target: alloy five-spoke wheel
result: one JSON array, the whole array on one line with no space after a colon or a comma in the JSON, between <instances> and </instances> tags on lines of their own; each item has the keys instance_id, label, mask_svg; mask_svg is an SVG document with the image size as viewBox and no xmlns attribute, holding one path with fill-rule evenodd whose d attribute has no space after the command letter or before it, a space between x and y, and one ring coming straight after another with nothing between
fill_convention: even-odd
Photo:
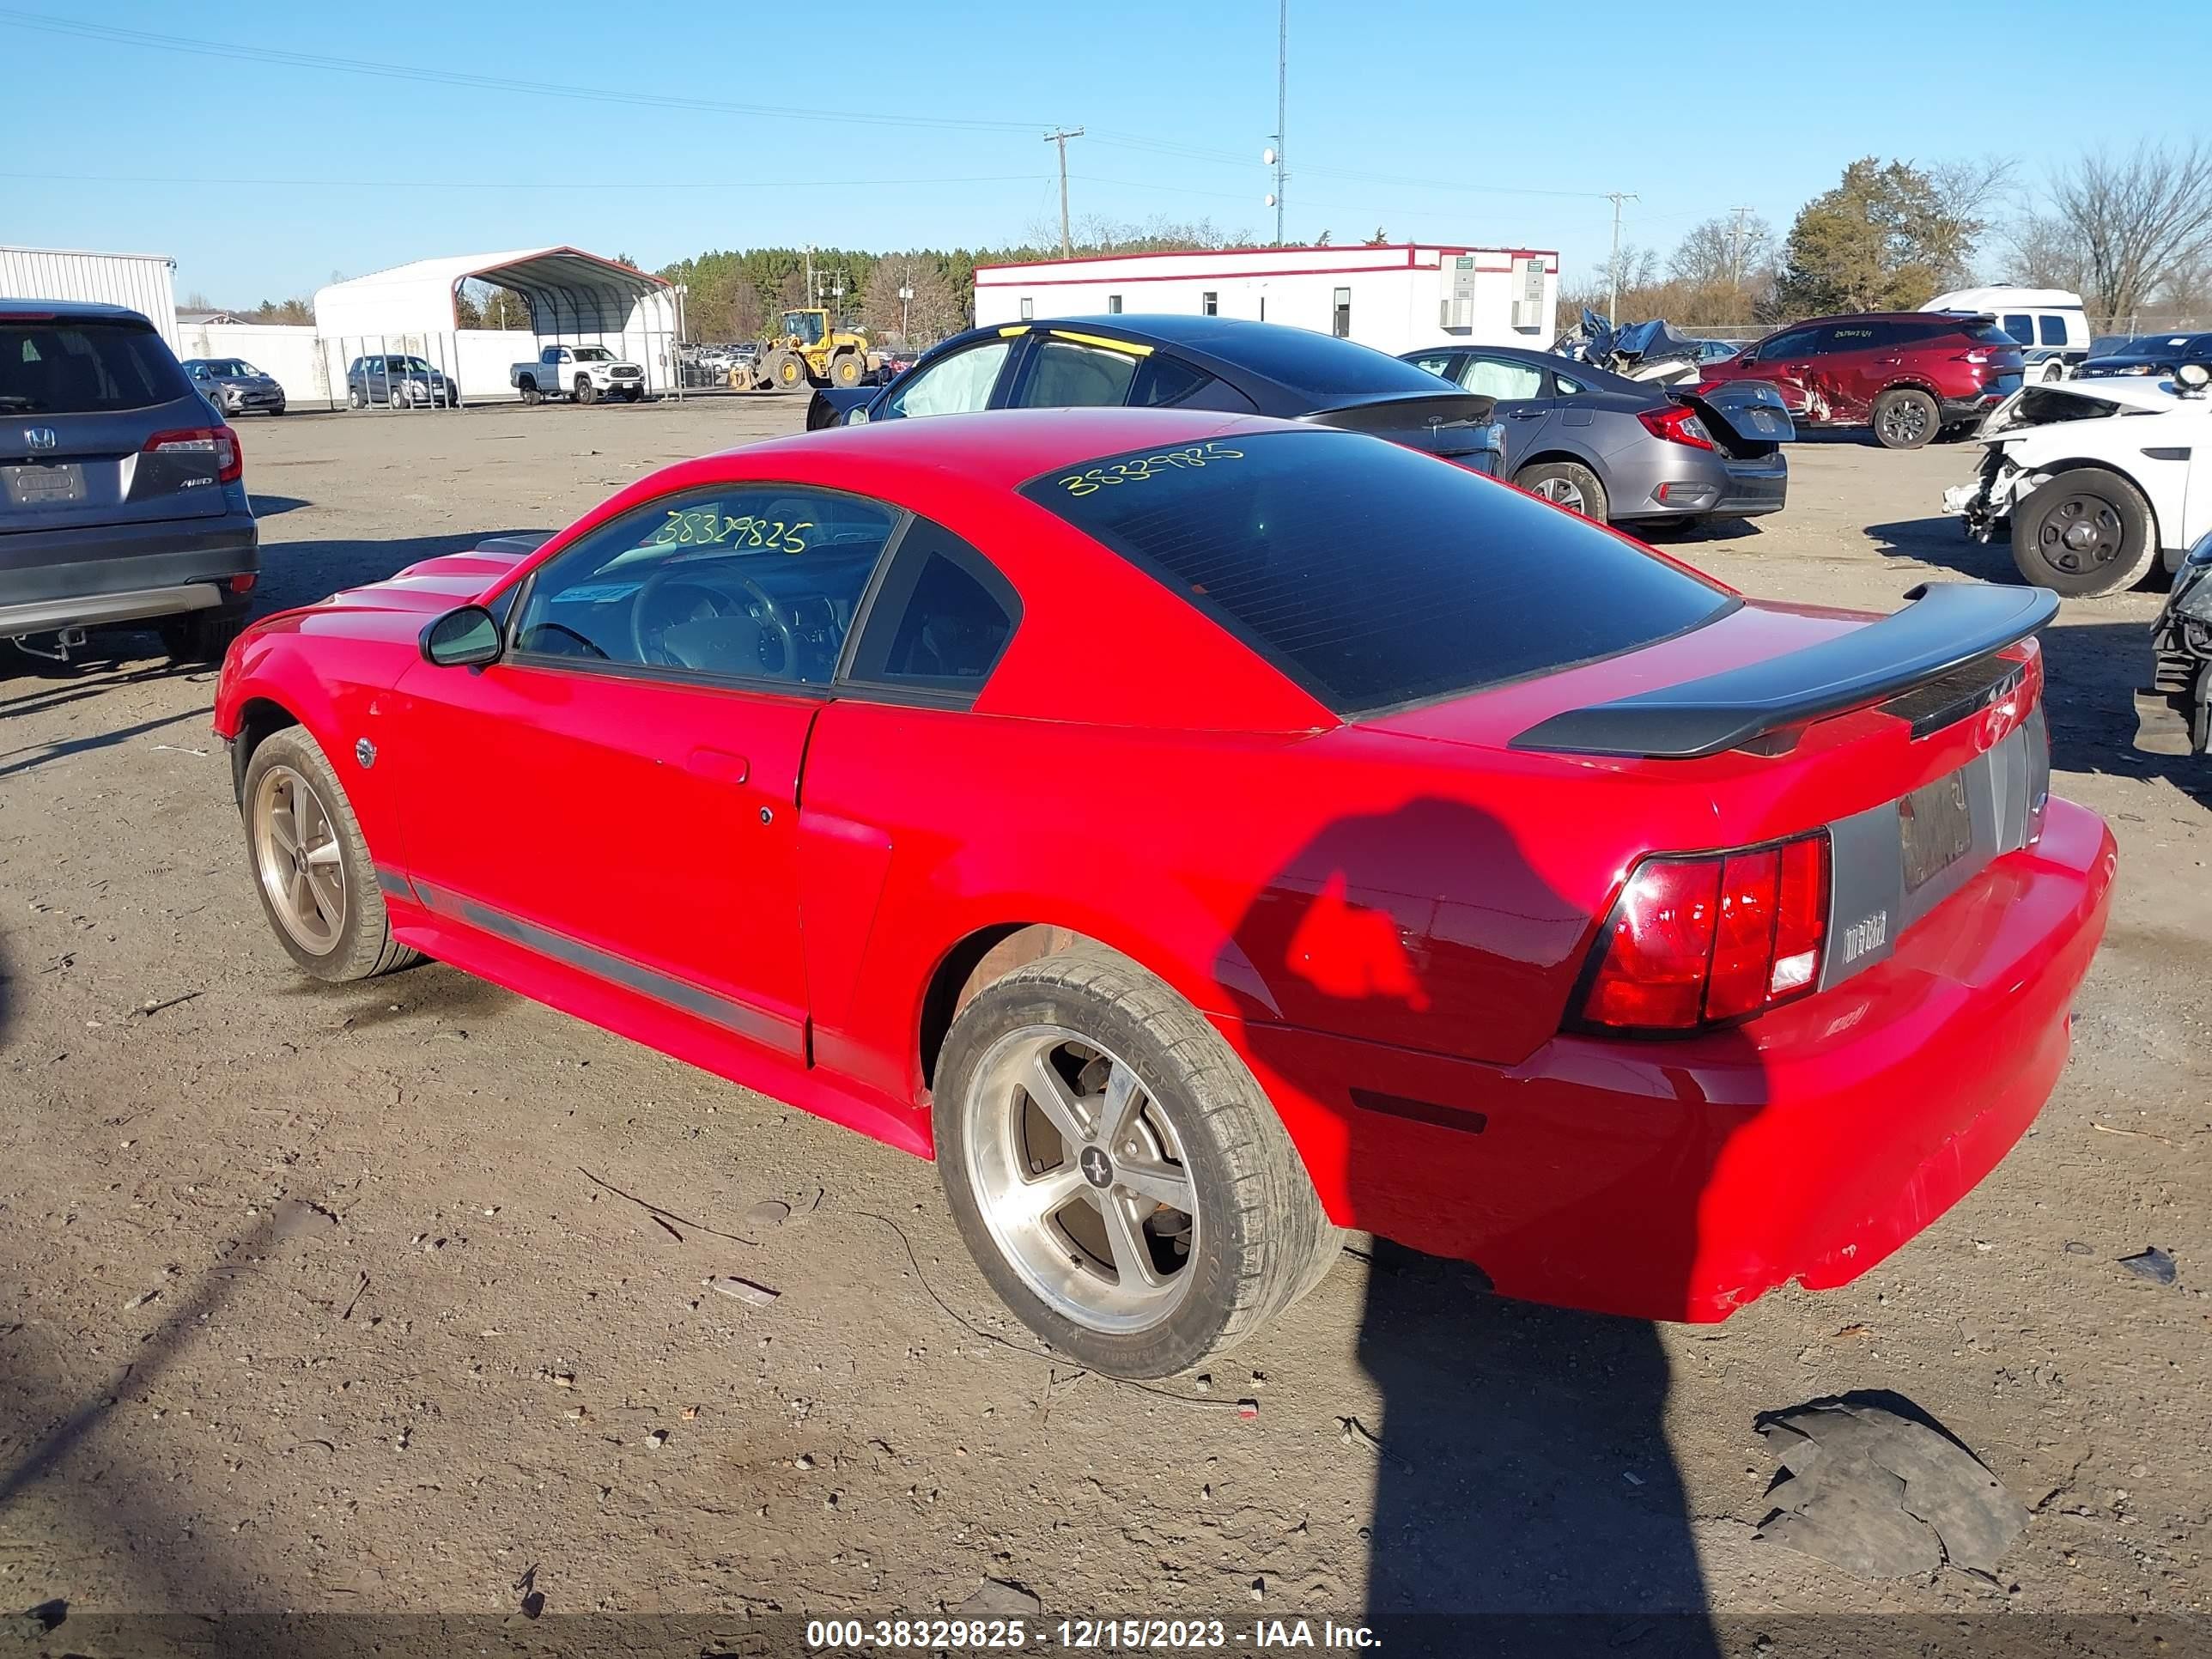
<instances>
[{"instance_id":1,"label":"alloy five-spoke wheel","mask_svg":"<svg viewBox=\"0 0 2212 1659\"><path fill-rule=\"evenodd\" d=\"M241 797L249 860L258 895L279 942L301 970L325 981L351 981L404 967L417 959L416 952L394 939L376 869L341 781L318 743L301 727L290 726L269 733L255 743L246 763Z\"/></svg>"},{"instance_id":2,"label":"alloy five-spoke wheel","mask_svg":"<svg viewBox=\"0 0 2212 1659\"><path fill-rule=\"evenodd\" d=\"M1072 1322L1098 1332L1137 1332L1168 1319L1185 1293L1201 1220L1195 1187L1170 1115L1129 1062L1061 1025L1024 1026L999 1039L983 1057L961 1152L986 1224L1006 1257L1040 1299Z\"/></svg>"},{"instance_id":3,"label":"alloy five-spoke wheel","mask_svg":"<svg viewBox=\"0 0 2212 1659\"><path fill-rule=\"evenodd\" d=\"M262 773L249 811L256 871L273 916L284 931L304 949L319 957L335 948L348 914L345 863L331 813L310 781L289 766L273 765Z\"/></svg>"},{"instance_id":4,"label":"alloy five-spoke wheel","mask_svg":"<svg viewBox=\"0 0 2212 1659\"><path fill-rule=\"evenodd\" d=\"M1169 985L1129 959L1084 939L1024 960L1019 950L1042 942L1018 935L994 948L1019 963L964 989L933 1078L939 1166L954 1218L987 1281L1027 1326L1075 1363L1118 1376L1158 1376L1182 1370L1239 1341L1319 1283L1339 1244L1300 1157L1252 1072L1213 1026Z\"/></svg>"}]
</instances>

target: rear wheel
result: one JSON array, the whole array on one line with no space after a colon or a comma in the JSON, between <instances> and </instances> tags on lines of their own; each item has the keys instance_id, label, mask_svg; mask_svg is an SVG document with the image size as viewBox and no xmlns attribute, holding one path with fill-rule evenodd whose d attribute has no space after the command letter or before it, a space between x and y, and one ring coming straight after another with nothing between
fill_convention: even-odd
<instances>
[{"instance_id":1,"label":"rear wheel","mask_svg":"<svg viewBox=\"0 0 2212 1659\"><path fill-rule=\"evenodd\" d=\"M1592 470L1574 462L1541 462L1521 469L1513 480L1522 489L1601 523L1607 520L1608 511L1607 497L1602 483Z\"/></svg>"},{"instance_id":2,"label":"rear wheel","mask_svg":"<svg viewBox=\"0 0 2212 1659\"><path fill-rule=\"evenodd\" d=\"M331 981L359 981L417 961L419 953L393 940L374 864L334 769L304 728L293 726L272 734L254 750L245 779L245 829L258 892L278 941L302 969L316 978Z\"/></svg>"},{"instance_id":3,"label":"rear wheel","mask_svg":"<svg viewBox=\"0 0 2212 1659\"><path fill-rule=\"evenodd\" d=\"M1096 946L1079 946L1018 968L975 994L952 1025L936 1073L939 1170L957 1223L991 1286L1031 1330L1083 1365L1125 1377L1167 1376L1237 1343L1318 1283L1340 1246L1286 1131L1251 1074L1216 1030L1166 985L1126 959Z\"/></svg>"},{"instance_id":4,"label":"rear wheel","mask_svg":"<svg viewBox=\"0 0 2212 1659\"><path fill-rule=\"evenodd\" d=\"M1927 444L1936 435L1940 425L1940 410L1935 399L1926 392L1910 387L1890 390L1878 396L1873 406L1873 427L1878 441L1885 447L1894 449L1916 449Z\"/></svg>"},{"instance_id":5,"label":"rear wheel","mask_svg":"<svg viewBox=\"0 0 2212 1659\"><path fill-rule=\"evenodd\" d=\"M2045 362L2040 378L2045 383L2058 382L2064 378L2065 368L2063 360L2053 359Z\"/></svg>"},{"instance_id":6,"label":"rear wheel","mask_svg":"<svg viewBox=\"0 0 2212 1659\"><path fill-rule=\"evenodd\" d=\"M535 404L540 403L542 395L534 379L526 376L520 384L521 400L526 404Z\"/></svg>"},{"instance_id":7,"label":"rear wheel","mask_svg":"<svg viewBox=\"0 0 2212 1659\"><path fill-rule=\"evenodd\" d=\"M865 374L865 364L860 354L848 351L839 354L831 362L830 378L832 383L841 388L851 389L860 384Z\"/></svg>"},{"instance_id":8,"label":"rear wheel","mask_svg":"<svg viewBox=\"0 0 2212 1659\"><path fill-rule=\"evenodd\" d=\"M2154 520L2148 501L2130 481L2105 468L2081 467L2055 476L2014 506L2011 517L2014 562L2027 581L2069 597L2088 597L2114 591L2134 580L2149 560L2155 547Z\"/></svg>"},{"instance_id":9,"label":"rear wheel","mask_svg":"<svg viewBox=\"0 0 2212 1659\"><path fill-rule=\"evenodd\" d=\"M155 625L165 653L174 666L197 666L221 663L228 648L243 629L247 617L243 605L205 609L161 620Z\"/></svg>"},{"instance_id":10,"label":"rear wheel","mask_svg":"<svg viewBox=\"0 0 2212 1659\"><path fill-rule=\"evenodd\" d=\"M597 395L595 385L586 377L579 375L573 383L573 396L577 404L588 405L593 402Z\"/></svg>"}]
</instances>

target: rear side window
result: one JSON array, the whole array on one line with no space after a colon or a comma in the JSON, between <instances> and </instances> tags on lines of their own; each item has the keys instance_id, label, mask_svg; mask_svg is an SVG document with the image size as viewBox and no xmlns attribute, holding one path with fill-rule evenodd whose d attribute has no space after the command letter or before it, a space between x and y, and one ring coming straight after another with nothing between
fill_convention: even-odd
<instances>
[{"instance_id":1,"label":"rear side window","mask_svg":"<svg viewBox=\"0 0 2212 1659\"><path fill-rule=\"evenodd\" d=\"M2038 319L2041 344L2047 346L2064 346L2069 342L2067 319L2062 315L2044 314Z\"/></svg>"},{"instance_id":2,"label":"rear side window","mask_svg":"<svg viewBox=\"0 0 2212 1659\"><path fill-rule=\"evenodd\" d=\"M0 413L82 414L124 411L157 406L191 394L188 380L157 334L143 325L61 319L0 321Z\"/></svg>"},{"instance_id":3,"label":"rear side window","mask_svg":"<svg viewBox=\"0 0 2212 1659\"><path fill-rule=\"evenodd\" d=\"M2009 313L2002 316L2000 325L2002 330L2014 343L2025 345L2034 343L2033 318L2027 313Z\"/></svg>"},{"instance_id":4,"label":"rear side window","mask_svg":"<svg viewBox=\"0 0 2212 1659\"><path fill-rule=\"evenodd\" d=\"M1339 714L1346 716L1480 688L1636 647L1705 623L1735 604L1726 592L1644 552L1584 520L1446 463L1371 437L1322 429L1249 434L1157 452L1139 451L1040 476L1022 492L1111 548L1199 608Z\"/></svg>"},{"instance_id":5,"label":"rear side window","mask_svg":"<svg viewBox=\"0 0 2212 1659\"><path fill-rule=\"evenodd\" d=\"M1138 369L1130 402L1136 406L1164 406L1247 413L1256 412L1256 406L1243 393L1223 380L1170 354L1156 351L1143 360Z\"/></svg>"},{"instance_id":6,"label":"rear side window","mask_svg":"<svg viewBox=\"0 0 2212 1659\"><path fill-rule=\"evenodd\" d=\"M871 609L847 678L858 682L972 696L980 690L1002 653L1018 623L1020 605L1011 584L973 548L932 522L916 519L902 538Z\"/></svg>"}]
</instances>

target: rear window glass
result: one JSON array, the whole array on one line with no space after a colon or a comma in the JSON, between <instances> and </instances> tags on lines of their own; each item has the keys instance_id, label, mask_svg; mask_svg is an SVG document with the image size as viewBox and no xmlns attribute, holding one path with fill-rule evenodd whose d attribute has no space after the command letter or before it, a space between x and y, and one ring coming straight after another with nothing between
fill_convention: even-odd
<instances>
[{"instance_id":1,"label":"rear window glass","mask_svg":"<svg viewBox=\"0 0 2212 1659\"><path fill-rule=\"evenodd\" d=\"M1726 592L1584 520L1455 465L1371 437L1321 430L1249 434L1162 451L1140 451L1039 476L1023 492L1142 568L1237 635L1341 715L1465 691L1635 647L1693 628L1731 606Z\"/></svg>"},{"instance_id":2,"label":"rear window glass","mask_svg":"<svg viewBox=\"0 0 2212 1659\"><path fill-rule=\"evenodd\" d=\"M2017 347L2021 343L1997 323L1990 322L1969 325L1963 331L1966 336L1976 343L2002 347Z\"/></svg>"},{"instance_id":3,"label":"rear window glass","mask_svg":"<svg viewBox=\"0 0 2212 1659\"><path fill-rule=\"evenodd\" d=\"M144 325L59 320L0 320L0 413L81 414L130 410L162 404L191 394L180 368L156 334Z\"/></svg>"}]
</instances>

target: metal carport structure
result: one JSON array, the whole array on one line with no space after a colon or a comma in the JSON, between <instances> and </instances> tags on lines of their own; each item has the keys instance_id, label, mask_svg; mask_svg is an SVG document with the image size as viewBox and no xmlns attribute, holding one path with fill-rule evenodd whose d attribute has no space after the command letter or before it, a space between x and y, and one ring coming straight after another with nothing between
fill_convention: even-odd
<instances>
[{"instance_id":1,"label":"metal carport structure","mask_svg":"<svg viewBox=\"0 0 2212 1659\"><path fill-rule=\"evenodd\" d=\"M330 359L332 392L343 397L346 365L353 357L393 351L422 356L458 381L466 399L512 396L507 374L511 362L536 354L520 331L465 330L459 325L457 298L461 283L474 279L510 290L529 307L537 343L600 344L643 366L649 391L679 393L680 292L663 279L570 246L449 256L421 260L323 287L313 296L317 330Z\"/></svg>"}]
</instances>

